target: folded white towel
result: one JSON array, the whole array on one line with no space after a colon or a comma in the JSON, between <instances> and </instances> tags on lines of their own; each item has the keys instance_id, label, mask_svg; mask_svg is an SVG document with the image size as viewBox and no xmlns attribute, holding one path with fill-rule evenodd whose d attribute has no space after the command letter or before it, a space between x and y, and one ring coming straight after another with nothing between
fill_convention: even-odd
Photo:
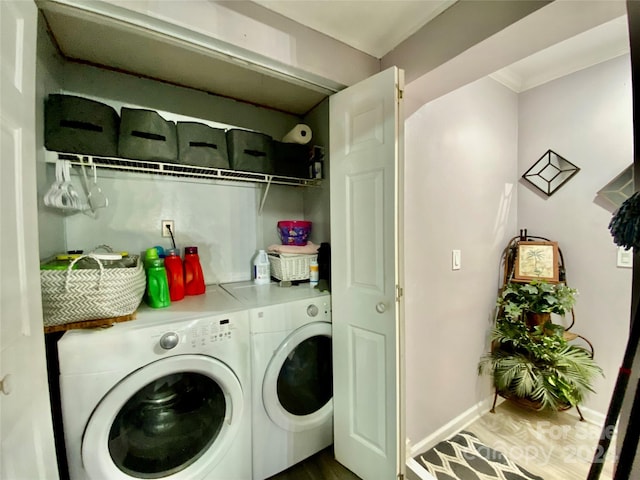
<instances>
[{"instance_id":1,"label":"folded white towel","mask_svg":"<svg viewBox=\"0 0 640 480\"><path fill-rule=\"evenodd\" d=\"M276 253L299 254L316 254L318 250L319 246L311 242L307 242L306 246L285 245L275 244L277 245L272 245L267 248L267 252Z\"/></svg>"}]
</instances>

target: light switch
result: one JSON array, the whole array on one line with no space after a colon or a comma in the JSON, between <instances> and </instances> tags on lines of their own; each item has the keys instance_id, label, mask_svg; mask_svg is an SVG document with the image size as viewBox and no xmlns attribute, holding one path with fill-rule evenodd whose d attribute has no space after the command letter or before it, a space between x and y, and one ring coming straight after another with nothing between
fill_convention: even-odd
<instances>
[{"instance_id":1,"label":"light switch","mask_svg":"<svg viewBox=\"0 0 640 480\"><path fill-rule=\"evenodd\" d=\"M618 247L617 252L617 267L628 268L632 268L633 264L633 249L625 249L622 247Z\"/></svg>"},{"instance_id":2,"label":"light switch","mask_svg":"<svg viewBox=\"0 0 640 480\"><path fill-rule=\"evenodd\" d=\"M461 266L461 251L459 250L452 250L452 270L460 270Z\"/></svg>"}]
</instances>

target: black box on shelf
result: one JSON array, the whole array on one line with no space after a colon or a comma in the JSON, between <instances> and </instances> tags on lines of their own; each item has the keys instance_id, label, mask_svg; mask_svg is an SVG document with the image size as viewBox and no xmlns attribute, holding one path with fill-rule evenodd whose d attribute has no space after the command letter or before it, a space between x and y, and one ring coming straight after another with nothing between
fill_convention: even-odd
<instances>
[{"instance_id":1,"label":"black box on shelf","mask_svg":"<svg viewBox=\"0 0 640 480\"><path fill-rule=\"evenodd\" d=\"M274 173L277 175L307 179L310 178L309 163L312 156L312 146L294 143L286 143L277 141L273 141Z\"/></svg>"},{"instance_id":2,"label":"black box on shelf","mask_svg":"<svg viewBox=\"0 0 640 480\"><path fill-rule=\"evenodd\" d=\"M177 162L177 139L175 123L165 120L156 111L141 109L134 109L123 107L121 111L121 116L118 152L119 157L148 161Z\"/></svg>"},{"instance_id":3,"label":"black box on shelf","mask_svg":"<svg viewBox=\"0 0 640 480\"><path fill-rule=\"evenodd\" d=\"M315 144L312 148L312 152L311 157L309 163L309 178L313 179L320 180L325 178L324 167L324 147Z\"/></svg>"},{"instance_id":4,"label":"black box on shelf","mask_svg":"<svg viewBox=\"0 0 640 480\"><path fill-rule=\"evenodd\" d=\"M177 127L178 149L178 162L182 164L196 166L226 169L230 168L229 163L225 130L214 128L204 124L195 122L178 122Z\"/></svg>"},{"instance_id":5,"label":"black box on shelf","mask_svg":"<svg viewBox=\"0 0 640 480\"><path fill-rule=\"evenodd\" d=\"M230 167L234 170L273 174L272 147L272 140L270 136L261 133L239 129L230 129L226 133Z\"/></svg>"},{"instance_id":6,"label":"black box on shelf","mask_svg":"<svg viewBox=\"0 0 640 480\"><path fill-rule=\"evenodd\" d=\"M76 96L60 94L50 94L45 102L45 123L44 140L46 149L54 151L111 157L117 156L118 142L118 132L120 119L116 110L109 106L100 102Z\"/></svg>"}]
</instances>

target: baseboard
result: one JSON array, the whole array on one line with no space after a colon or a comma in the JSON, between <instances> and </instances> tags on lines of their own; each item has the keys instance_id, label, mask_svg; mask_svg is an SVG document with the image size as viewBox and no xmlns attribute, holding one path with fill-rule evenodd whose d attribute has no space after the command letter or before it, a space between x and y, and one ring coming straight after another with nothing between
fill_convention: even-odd
<instances>
[{"instance_id":1,"label":"baseboard","mask_svg":"<svg viewBox=\"0 0 640 480\"><path fill-rule=\"evenodd\" d=\"M420 453L428 450L442 441L445 440L466 427L472 423L489 410L495 397L491 396L484 400L479 402L434 432L430 435L412 446L407 445L406 476L408 480L436 480L427 470L416 461L413 457ZM499 398L498 404L505 400Z\"/></svg>"},{"instance_id":2,"label":"baseboard","mask_svg":"<svg viewBox=\"0 0 640 480\"><path fill-rule=\"evenodd\" d=\"M450 437L461 430L465 428L476 420L482 415L489 411L494 399L493 395L479 402L437 430L427 437L407 449L407 457L411 458L420 453L428 450L440 442ZM497 404L499 404L505 399L499 398Z\"/></svg>"},{"instance_id":3,"label":"baseboard","mask_svg":"<svg viewBox=\"0 0 640 480\"><path fill-rule=\"evenodd\" d=\"M604 426L606 419L606 415L598 411L593 410L586 407L580 407L580 411L581 411L585 420L586 421L595 425L602 427ZM618 424L616 423L614 430L614 434L617 434L618 430Z\"/></svg>"},{"instance_id":4,"label":"baseboard","mask_svg":"<svg viewBox=\"0 0 640 480\"><path fill-rule=\"evenodd\" d=\"M406 464L406 478L409 480L438 480L434 477L422 466L413 458L408 458Z\"/></svg>"}]
</instances>

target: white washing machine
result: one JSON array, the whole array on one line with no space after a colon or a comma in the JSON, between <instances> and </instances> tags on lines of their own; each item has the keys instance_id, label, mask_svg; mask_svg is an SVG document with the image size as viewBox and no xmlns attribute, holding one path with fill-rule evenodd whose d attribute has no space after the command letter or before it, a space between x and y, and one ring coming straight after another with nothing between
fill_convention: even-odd
<instances>
[{"instance_id":1,"label":"white washing machine","mask_svg":"<svg viewBox=\"0 0 640 480\"><path fill-rule=\"evenodd\" d=\"M283 288L277 284L255 285L251 282L241 282L222 286L249 308L252 376L252 420L253 480L262 480L284 470L333 443L333 409L331 325L330 295L311 288L306 284Z\"/></svg>"},{"instance_id":2,"label":"white washing machine","mask_svg":"<svg viewBox=\"0 0 640 480\"><path fill-rule=\"evenodd\" d=\"M161 478L165 480L246 480L251 478L251 417L249 332L248 313L239 302L218 286L210 286L204 295L189 297L164 309L141 307L135 320L117 324L108 329L70 330L58 341L62 414L70 480L121 480Z\"/></svg>"}]
</instances>

